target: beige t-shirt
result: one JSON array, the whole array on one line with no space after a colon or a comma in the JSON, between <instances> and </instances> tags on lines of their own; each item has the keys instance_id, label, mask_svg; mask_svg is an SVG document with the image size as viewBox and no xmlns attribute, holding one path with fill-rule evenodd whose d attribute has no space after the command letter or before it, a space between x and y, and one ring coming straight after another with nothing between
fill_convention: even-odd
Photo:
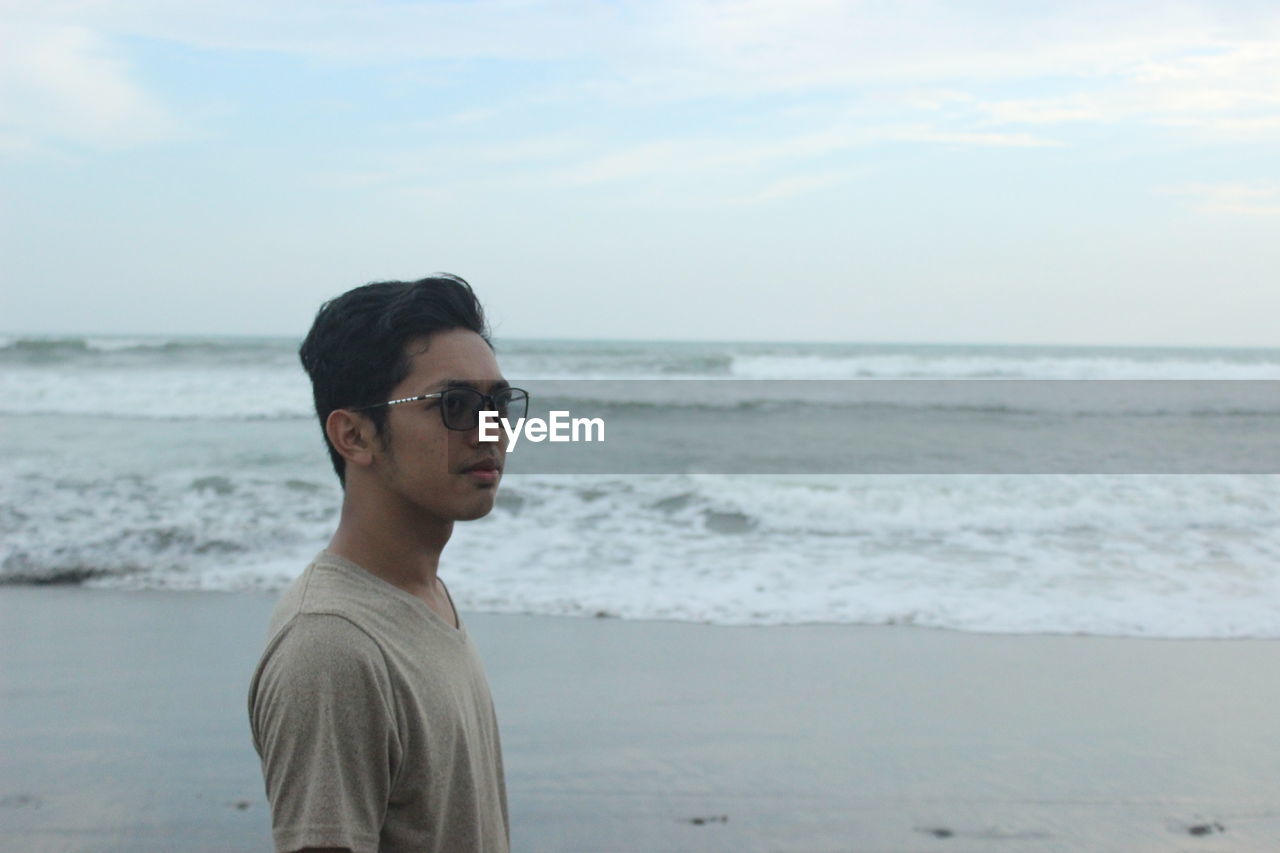
<instances>
[{"instance_id":1,"label":"beige t-shirt","mask_svg":"<svg viewBox=\"0 0 1280 853\"><path fill-rule=\"evenodd\" d=\"M509 826L498 728L485 673L463 626L452 627L421 600L325 550L285 592L273 612L266 647L250 686L249 712L255 747L261 758L277 851L291 851L310 846L348 847L357 853L509 851Z\"/></svg>"}]
</instances>

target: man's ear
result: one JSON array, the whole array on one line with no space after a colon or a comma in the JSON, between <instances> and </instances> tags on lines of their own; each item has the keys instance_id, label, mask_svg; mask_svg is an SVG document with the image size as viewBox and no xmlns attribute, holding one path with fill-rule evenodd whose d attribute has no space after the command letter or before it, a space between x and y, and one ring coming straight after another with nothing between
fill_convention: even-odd
<instances>
[{"instance_id":1,"label":"man's ear","mask_svg":"<svg viewBox=\"0 0 1280 853\"><path fill-rule=\"evenodd\" d=\"M325 423L325 432L332 446L351 464L367 467L372 464L375 435L374 425L369 418L345 409L335 409L327 417Z\"/></svg>"}]
</instances>

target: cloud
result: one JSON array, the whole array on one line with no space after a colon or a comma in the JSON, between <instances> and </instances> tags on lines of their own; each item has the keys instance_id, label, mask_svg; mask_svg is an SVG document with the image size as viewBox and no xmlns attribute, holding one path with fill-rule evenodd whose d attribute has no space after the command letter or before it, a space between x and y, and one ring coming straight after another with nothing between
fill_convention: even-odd
<instances>
[{"instance_id":1,"label":"cloud","mask_svg":"<svg viewBox=\"0 0 1280 853\"><path fill-rule=\"evenodd\" d=\"M1088 90L1046 98L995 100L981 104L979 109L994 124L1054 124L1070 122L1120 122L1138 119L1156 126L1193 128L1225 137L1249 140L1280 128L1280 37L1261 40L1235 42L1208 40L1200 49L1187 49L1178 55L1141 59L1101 81L1083 81L1078 85Z\"/></svg>"},{"instance_id":2,"label":"cloud","mask_svg":"<svg viewBox=\"0 0 1280 853\"><path fill-rule=\"evenodd\" d=\"M495 108L476 108L453 113L439 118L418 121L413 123L414 127L427 130L475 125L487 122L499 116L501 112Z\"/></svg>"},{"instance_id":3,"label":"cloud","mask_svg":"<svg viewBox=\"0 0 1280 853\"><path fill-rule=\"evenodd\" d=\"M614 148L559 169L550 178L551 182L582 185L667 176L705 175L716 172L753 170L780 161L806 160L849 149L865 141L866 136L846 131L828 131L774 139L757 140L729 137L670 138Z\"/></svg>"},{"instance_id":4,"label":"cloud","mask_svg":"<svg viewBox=\"0 0 1280 853\"><path fill-rule=\"evenodd\" d=\"M552 183L583 185L664 177L683 177L779 170L785 173L828 158L839 157L881 142L903 142L1002 147L1042 147L1062 144L1053 140L1022 133L959 132L920 124L875 126L842 125L827 129L766 139L753 139L731 136L687 138L668 138L609 149L561 168L548 177ZM808 187L812 177L806 173L795 178L784 175L776 187ZM785 193L777 192L756 197L776 197ZM846 174L840 170L826 175Z\"/></svg>"},{"instance_id":5,"label":"cloud","mask_svg":"<svg viewBox=\"0 0 1280 853\"><path fill-rule=\"evenodd\" d=\"M1158 119L1159 123L1170 126L1190 128L1201 131L1208 135L1228 138L1239 141L1246 141L1268 136L1280 136L1280 115L1263 115L1250 117L1190 116L1178 116Z\"/></svg>"},{"instance_id":6,"label":"cloud","mask_svg":"<svg viewBox=\"0 0 1280 853\"><path fill-rule=\"evenodd\" d=\"M815 174L795 176L772 182L760 191L741 200L745 204L762 204L780 199L822 191L847 182L854 179L862 174L862 170L837 170Z\"/></svg>"},{"instance_id":7,"label":"cloud","mask_svg":"<svg viewBox=\"0 0 1280 853\"><path fill-rule=\"evenodd\" d=\"M1266 4L1229 4L1200 0L1146 0L1118 4L1087 0L1060 0L1031 4L929 0L621 0L607 4L589 0L368 3L357 0L47 0L10 3L31 26L15 40L23 48L0 61L0 93L8 96L1 133L10 136L56 136L126 145L163 136L174 122L134 78L114 44L136 36L210 50L267 52L342 64L387 65L410 62L463 62L450 73L456 85L473 87L486 100L436 122L445 129L499 121L508 104L526 103L531 89L550 101L622 110L662 109L664 105L701 101L755 104L759 113L806 105L854 104L867 128L916 123L927 113L930 130L904 139L970 145L1037 146L1057 143L1023 129L1065 124L1141 122L1162 130L1248 140L1273 135L1280 124L1280 12ZM668 156L672 148L657 129L643 150L618 149L581 171L579 179L645 172L650 159ZM562 74L468 74L490 61L566 69Z\"/></svg>"},{"instance_id":8,"label":"cloud","mask_svg":"<svg viewBox=\"0 0 1280 853\"><path fill-rule=\"evenodd\" d=\"M980 108L994 123L1017 124L1052 124L1082 121L1100 121L1108 118L1106 111L1089 95L1073 95L1072 96L1043 99L1027 99L998 101L982 104Z\"/></svg>"},{"instance_id":9,"label":"cloud","mask_svg":"<svg viewBox=\"0 0 1280 853\"><path fill-rule=\"evenodd\" d=\"M1208 45L1211 33L1221 32L1226 40L1256 37L1260 27L1253 19L1237 21L1208 3L1154 2L1107 4L1084 1L1023 4L913 0L909 2L841 2L837 0L683 0L650 3L630 49L617 52L617 64L624 73L634 69L636 81L658 86L663 80L691 94L805 91L837 88L956 83L969 87L1001 82L1053 77L1098 80L1176 51ZM1261 27L1275 29L1275 14Z\"/></svg>"},{"instance_id":10,"label":"cloud","mask_svg":"<svg viewBox=\"0 0 1280 853\"><path fill-rule=\"evenodd\" d=\"M468 146L468 153L478 161L499 164L539 163L576 158L588 152L595 146L586 131L574 132L568 132L522 137Z\"/></svg>"},{"instance_id":11,"label":"cloud","mask_svg":"<svg viewBox=\"0 0 1280 853\"><path fill-rule=\"evenodd\" d=\"M369 2L365 0L94 0L47 0L38 6L47 18L75 20L104 33L139 36L214 50L270 52L338 61L380 64L416 58L554 59L583 51L583 34L595 32L615 41L608 33L622 26L607 5L593 2L528 3L517 0L479 0L475 2Z\"/></svg>"},{"instance_id":12,"label":"cloud","mask_svg":"<svg viewBox=\"0 0 1280 853\"><path fill-rule=\"evenodd\" d=\"M84 27L40 24L13 19L0 23L0 42L6 46L0 54L0 132L1 146L12 153L35 152L55 141L102 148L129 146L171 137L178 127L159 102L134 81L126 63L113 53L103 40Z\"/></svg>"},{"instance_id":13,"label":"cloud","mask_svg":"<svg viewBox=\"0 0 1280 853\"><path fill-rule=\"evenodd\" d=\"M958 132L940 130L924 127L886 132L885 138L901 141L942 143L957 145L1007 147L1035 147L1058 146L1064 144L1058 141L1025 133Z\"/></svg>"},{"instance_id":14,"label":"cloud","mask_svg":"<svg viewBox=\"0 0 1280 853\"><path fill-rule=\"evenodd\" d=\"M1143 67L1148 76L1179 71L1161 66L1163 56L1253 42L1260 58L1271 48L1261 40L1280 31L1280 17L1273 10L1250 14L1223 3L1165 0L1116 4L1075 0L1026 4L929 0L788 0L621 0L607 4L590 0L369 3L359 0L97 0L33 0L20 4L52 21L73 22L103 34L138 35L211 49L266 51L370 63L433 58L597 60L627 86L682 87L686 97L938 81L998 81L1050 76L1098 78Z\"/></svg>"},{"instance_id":15,"label":"cloud","mask_svg":"<svg viewBox=\"0 0 1280 853\"><path fill-rule=\"evenodd\" d=\"M1239 215L1255 217L1280 217L1280 184L1270 183L1253 184L1239 183L1218 183L1214 184L1192 184L1163 188L1162 193L1188 197L1193 200L1197 209L1205 213L1223 215Z\"/></svg>"}]
</instances>

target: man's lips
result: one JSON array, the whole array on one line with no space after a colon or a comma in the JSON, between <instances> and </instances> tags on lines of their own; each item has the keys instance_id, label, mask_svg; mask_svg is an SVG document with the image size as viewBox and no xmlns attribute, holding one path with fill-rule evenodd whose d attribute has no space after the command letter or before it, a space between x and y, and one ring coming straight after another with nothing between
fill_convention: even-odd
<instances>
[{"instance_id":1,"label":"man's lips","mask_svg":"<svg viewBox=\"0 0 1280 853\"><path fill-rule=\"evenodd\" d=\"M469 464L462 469L462 473L483 472L496 472L500 470L500 466L495 459L483 459Z\"/></svg>"}]
</instances>

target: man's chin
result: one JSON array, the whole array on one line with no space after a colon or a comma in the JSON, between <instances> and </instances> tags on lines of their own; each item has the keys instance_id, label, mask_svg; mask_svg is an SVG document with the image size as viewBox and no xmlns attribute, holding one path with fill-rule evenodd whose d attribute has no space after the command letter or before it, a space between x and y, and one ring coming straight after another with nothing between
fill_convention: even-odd
<instances>
[{"instance_id":1,"label":"man's chin","mask_svg":"<svg viewBox=\"0 0 1280 853\"><path fill-rule=\"evenodd\" d=\"M472 506L461 508L456 517L456 521L467 521L476 520L489 514L494 508L494 501L493 496L491 493L487 501L478 501Z\"/></svg>"}]
</instances>

